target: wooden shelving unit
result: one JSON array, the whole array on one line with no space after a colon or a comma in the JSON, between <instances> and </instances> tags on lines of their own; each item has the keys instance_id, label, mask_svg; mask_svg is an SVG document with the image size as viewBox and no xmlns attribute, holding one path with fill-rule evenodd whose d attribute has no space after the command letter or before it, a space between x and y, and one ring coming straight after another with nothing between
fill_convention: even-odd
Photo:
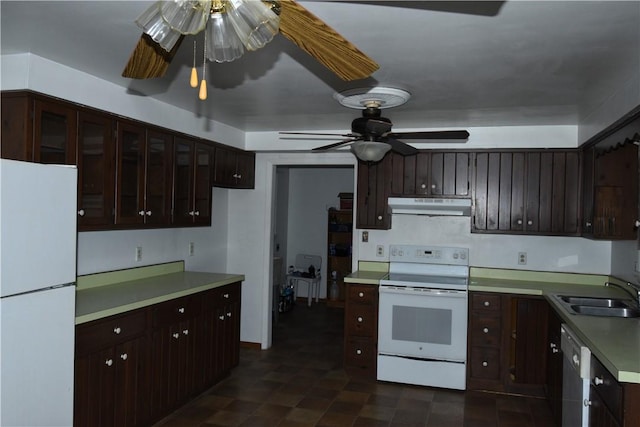
<instances>
[{"instance_id":1,"label":"wooden shelving unit","mask_svg":"<svg viewBox=\"0 0 640 427\"><path fill-rule=\"evenodd\" d=\"M345 293L344 277L351 273L353 216L352 210L344 210L330 209L328 212L328 231L327 276L327 305L334 307L344 307ZM337 299L330 299L330 292L332 281L332 271L336 272L339 294Z\"/></svg>"}]
</instances>

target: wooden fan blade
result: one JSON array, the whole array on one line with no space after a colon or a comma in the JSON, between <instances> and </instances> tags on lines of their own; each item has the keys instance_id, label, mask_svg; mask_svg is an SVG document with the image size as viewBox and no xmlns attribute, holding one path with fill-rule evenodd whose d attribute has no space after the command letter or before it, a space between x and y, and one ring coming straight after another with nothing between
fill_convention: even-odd
<instances>
[{"instance_id":1,"label":"wooden fan blade","mask_svg":"<svg viewBox=\"0 0 640 427\"><path fill-rule=\"evenodd\" d=\"M331 149L339 146L357 141L362 140L362 138L350 138L335 143L319 147L316 147L311 150L314 151L318 151Z\"/></svg>"},{"instance_id":2,"label":"wooden fan blade","mask_svg":"<svg viewBox=\"0 0 640 427\"><path fill-rule=\"evenodd\" d=\"M378 64L362 52L354 45L294 0L280 0L281 8L279 30L282 34L341 78L346 81L358 80L368 77L379 68Z\"/></svg>"},{"instance_id":3,"label":"wooden fan blade","mask_svg":"<svg viewBox=\"0 0 640 427\"><path fill-rule=\"evenodd\" d=\"M166 72L170 63L184 38L184 35L181 36L171 51L167 52L155 42L147 34L142 34L128 61L122 74L123 77L139 79L162 77Z\"/></svg>"},{"instance_id":4,"label":"wooden fan blade","mask_svg":"<svg viewBox=\"0 0 640 427\"><path fill-rule=\"evenodd\" d=\"M418 153L418 149L407 144L397 140L393 138L385 138L384 141L391 146L391 150L403 156L413 155Z\"/></svg>"},{"instance_id":5,"label":"wooden fan blade","mask_svg":"<svg viewBox=\"0 0 640 427\"><path fill-rule=\"evenodd\" d=\"M425 140L429 139L442 140L452 140L450 142L466 142L469 136L469 132L465 130L453 130L449 131L432 131L391 133L387 135L392 138L411 139L420 139Z\"/></svg>"},{"instance_id":6,"label":"wooden fan blade","mask_svg":"<svg viewBox=\"0 0 640 427\"><path fill-rule=\"evenodd\" d=\"M304 132L296 132L282 131L278 134L285 135L298 135L319 136L335 136L348 137L352 137L355 135L351 134L346 134L326 133Z\"/></svg>"}]
</instances>

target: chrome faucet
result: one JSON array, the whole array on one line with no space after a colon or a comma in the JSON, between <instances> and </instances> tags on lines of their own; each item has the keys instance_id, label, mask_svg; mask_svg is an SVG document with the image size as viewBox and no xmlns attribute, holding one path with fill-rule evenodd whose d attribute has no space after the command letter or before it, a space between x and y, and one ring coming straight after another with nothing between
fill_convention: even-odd
<instances>
[{"instance_id":1,"label":"chrome faucet","mask_svg":"<svg viewBox=\"0 0 640 427\"><path fill-rule=\"evenodd\" d=\"M639 309L640 307L640 285L635 284L628 281L625 286L612 282L605 282L605 286L616 287L623 290L631 295L634 299Z\"/></svg>"}]
</instances>

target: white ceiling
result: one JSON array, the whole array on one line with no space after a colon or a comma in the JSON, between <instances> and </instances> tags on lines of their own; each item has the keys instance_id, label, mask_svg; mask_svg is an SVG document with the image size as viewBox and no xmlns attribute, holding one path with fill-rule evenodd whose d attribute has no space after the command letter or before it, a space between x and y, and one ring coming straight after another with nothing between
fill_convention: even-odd
<instances>
[{"instance_id":1,"label":"white ceiling","mask_svg":"<svg viewBox=\"0 0 640 427\"><path fill-rule=\"evenodd\" d=\"M1 1L0 6L1 54L30 52L128 88L132 96L149 96L246 131L346 129L359 112L342 106L333 99L334 92L364 86L385 85L405 89L413 95L407 104L384 112L398 128L452 127L543 124L577 124L578 106L584 102L585 92L602 98L611 94L614 80L634 66L640 79L640 1L547 1L533 2L510 0L504 2L308 1L299 2L380 64L380 68L370 79L345 83L280 35L264 48L247 54L235 62L208 65L209 100L199 102L196 91L188 86L194 37L187 37L164 78L141 81L122 78L121 72L142 31L133 22L151 3L135 1Z\"/></svg>"}]
</instances>

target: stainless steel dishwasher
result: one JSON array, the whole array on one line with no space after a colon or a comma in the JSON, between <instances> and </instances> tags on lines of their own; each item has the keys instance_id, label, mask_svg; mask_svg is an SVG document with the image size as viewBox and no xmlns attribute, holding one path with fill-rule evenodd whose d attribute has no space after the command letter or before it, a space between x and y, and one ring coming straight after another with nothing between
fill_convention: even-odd
<instances>
[{"instance_id":1,"label":"stainless steel dishwasher","mask_svg":"<svg viewBox=\"0 0 640 427\"><path fill-rule=\"evenodd\" d=\"M589 419L589 405L590 361L591 353L588 347L581 342L566 324L562 324L561 329L561 347L563 354L562 408L562 427L587 427Z\"/></svg>"}]
</instances>

